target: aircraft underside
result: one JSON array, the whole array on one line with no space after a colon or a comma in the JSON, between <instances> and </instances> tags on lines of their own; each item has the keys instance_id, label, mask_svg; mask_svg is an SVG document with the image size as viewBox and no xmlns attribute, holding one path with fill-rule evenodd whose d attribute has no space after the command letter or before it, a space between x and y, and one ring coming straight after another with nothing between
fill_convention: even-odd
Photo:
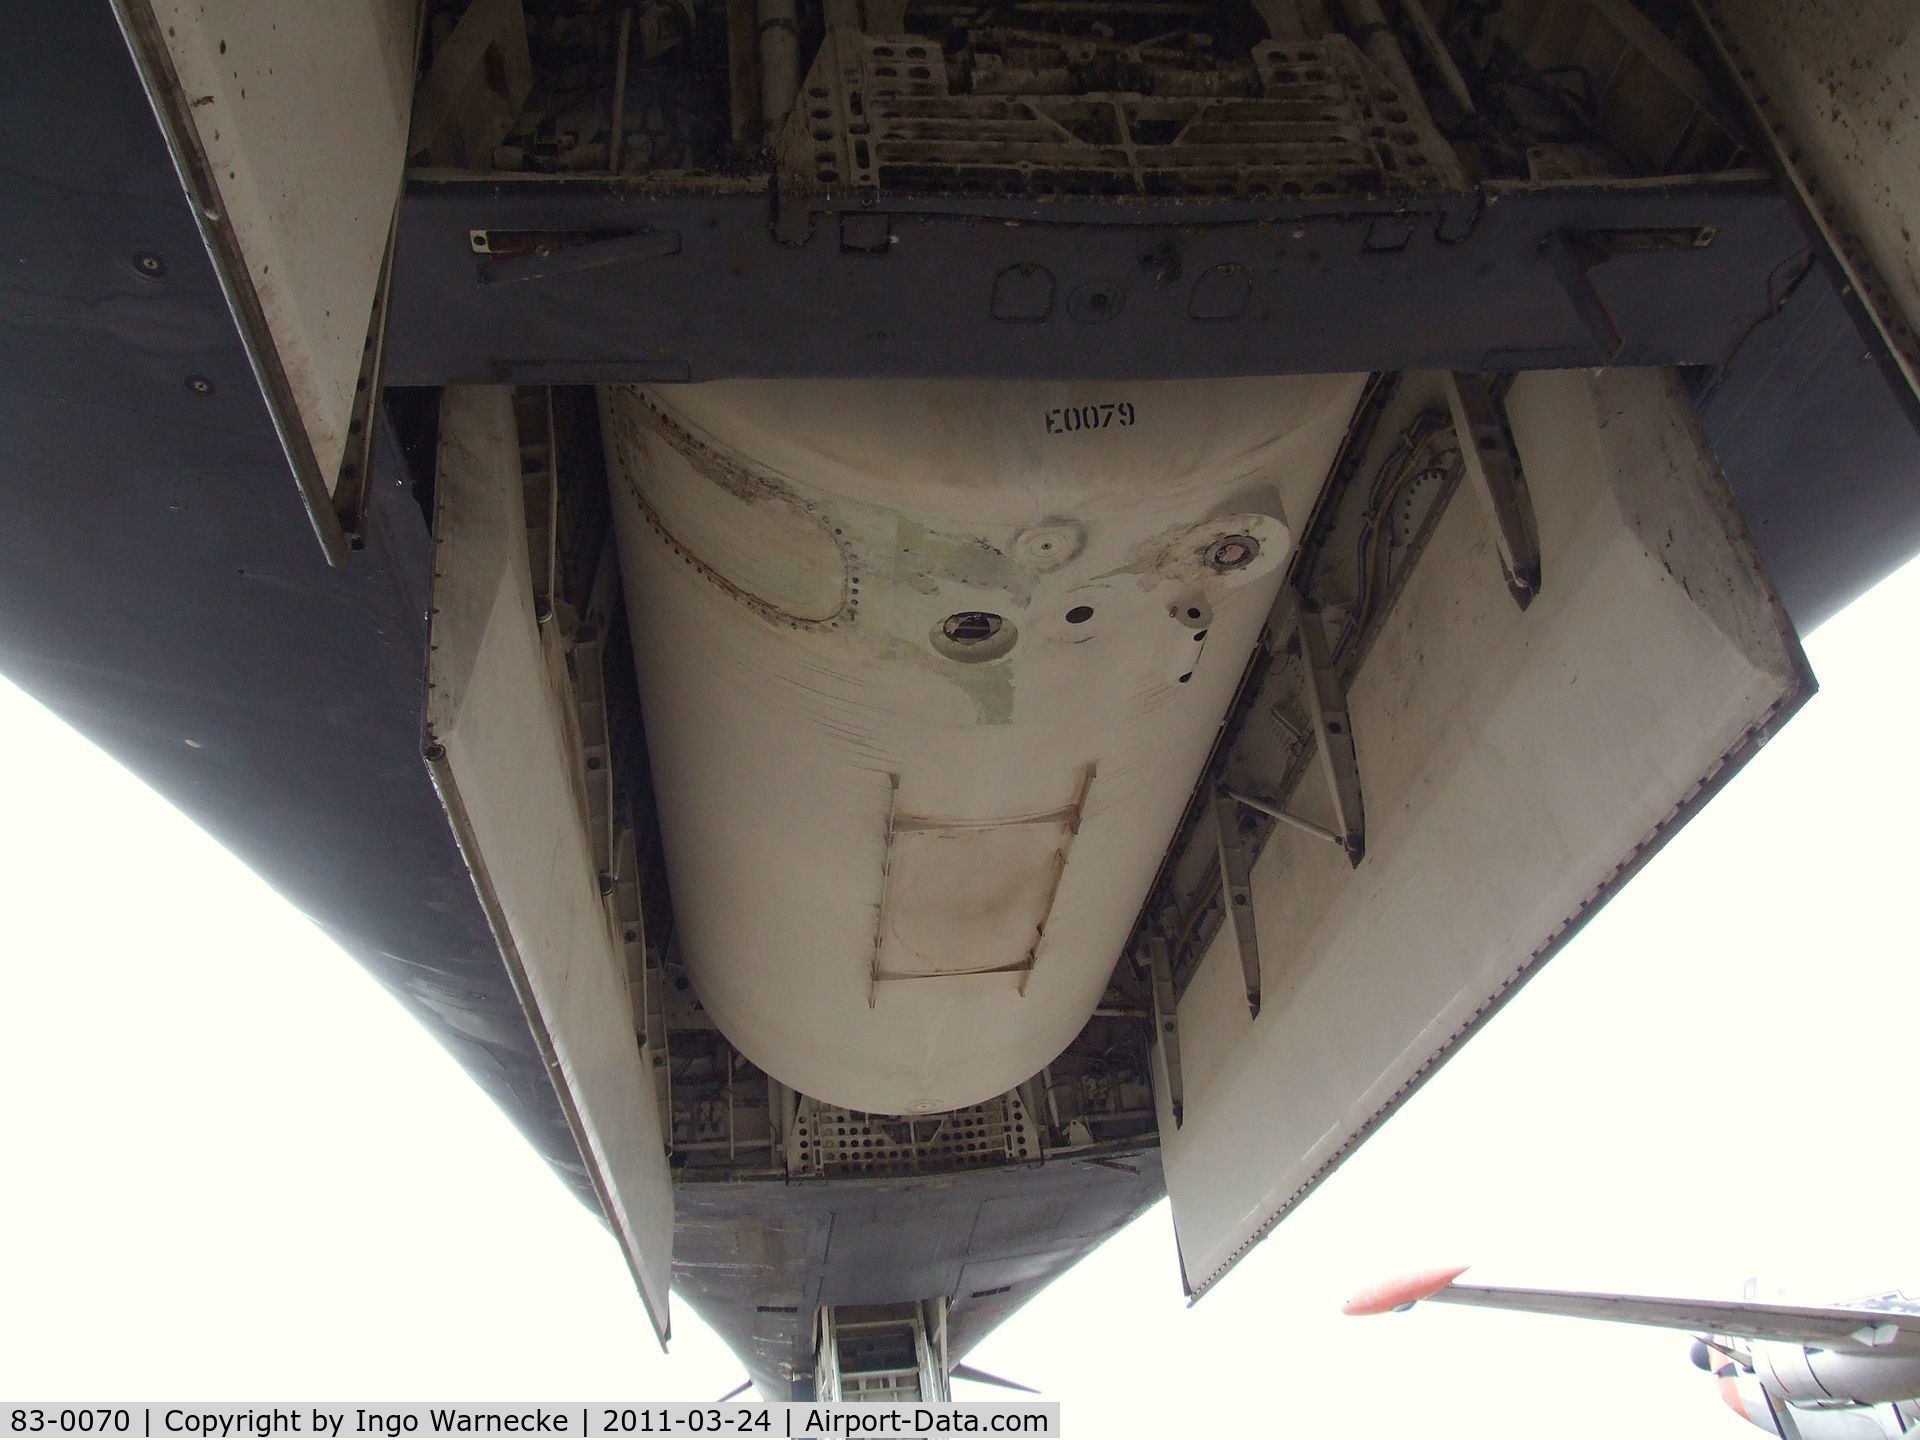
<instances>
[{"instance_id":1,"label":"aircraft underside","mask_svg":"<svg viewBox=\"0 0 1920 1440\"><path fill-rule=\"evenodd\" d=\"M1807 75L1823 44L1907 66L1870 6L1822 39L1795 5L1239 0L979 5L912 0L397 0L274 7L105 0L10 22L6 213L12 264L0 416L13 516L0 533L0 665L189 811L381 976L610 1223L663 1339L671 1287L729 1339L768 1397L928 1398L997 1321L1165 1193L1189 1294L1212 1287L1658 849L1812 693L1797 637L1920 546L1910 268L1901 257L1904 154L1871 146L1872 85L1813 107Z\"/></svg>"}]
</instances>

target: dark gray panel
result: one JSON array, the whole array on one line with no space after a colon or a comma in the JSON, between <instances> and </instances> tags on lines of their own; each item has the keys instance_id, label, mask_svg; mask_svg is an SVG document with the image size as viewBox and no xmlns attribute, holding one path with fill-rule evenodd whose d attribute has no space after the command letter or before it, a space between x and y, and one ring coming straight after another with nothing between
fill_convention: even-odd
<instances>
[{"instance_id":1,"label":"dark gray panel","mask_svg":"<svg viewBox=\"0 0 1920 1440\"><path fill-rule=\"evenodd\" d=\"M415 179L403 203L388 366L397 384L499 379L560 384L619 379L672 381L755 376L1009 376L1123 379L1443 367L1465 369L1722 362L1769 305L1768 277L1805 246L1789 207L1765 181L1620 182L1420 199L1426 213L1382 219L1394 202L1007 201L992 220L948 210L971 202L887 200L896 214L859 216L862 226L889 225L892 242L873 251L843 248L836 216L817 216L812 239L798 247L779 241L765 192L702 193L578 182ZM473 230L674 236L642 258L509 283L485 283L487 261L469 248ZM1042 302L1096 282L1124 300L1094 320ZM1220 316L1205 298L1210 276L1244 276L1245 307ZM1651 241L1713 231L1710 245Z\"/></svg>"},{"instance_id":2,"label":"dark gray panel","mask_svg":"<svg viewBox=\"0 0 1920 1440\"><path fill-rule=\"evenodd\" d=\"M0 473L9 499L0 534L0 668L128 765L339 939L417 1014L584 1195L576 1154L418 752L428 536L389 449L371 497L365 549L344 572L326 567L109 8L106 4L7 8L0 23L0 124L8 140L0 155Z\"/></svg>"},{"instance_id":3,"label":"dark gray panel","mask_svg":"<svg viewBox=\"0 0 1920 1440\"><path fill-rule=\"evenodd\" d=\"M1920 549L1920 440L1910 408L1825 268L1813 264L1785 297L1776 314L1759 325L1724 370L1712 378L1701 404L1703 422L1785 605L1801 633L1807 633Z\"/></svg>"},{"instance_id":4,"label":"dark gray panel","mask_svg":"<svg viewBox=\"0 0 1920 1440\"><path fill-rule=\"evenodd\" d=\"M988 1200L980 1207L969 1246L973 1253L1023 1254L1044 1251L1053 1244L1055 1230L1069 1210L1066 1203L1057 1199L1030 1200L1020 1195Z\"/></svg>"},{"instance_id":5,"label":"dark gray panel","mask_svg":"<svg viewBox=\"0 0 1920 1440\"><path fill-rule=\"evenodd\" d=\"M952 1296L950 1344L956 1359L1023 1302L1165 1194L1157 1150L1098 1160L1066 1159L1038 1167L1007 1167L911 1182L845 1180L827 1184L693 1184L678 1190L676 1288L747 1362L764 1396L787 1398L793 1374L810 1376L812 1311L815 1303ZM754 1244L743 1237L762 1231L787 1233L795 1225L805 1231L810 1249L804 1259L794 1252L794 1272L773 1283L781 1296L809 1287L810 1299L789 1314L768 1314L764 1274L729 1262ZM1006 1285L1006 1292L975 1298L971 1292Z\"/></svg>"}]
</instances>

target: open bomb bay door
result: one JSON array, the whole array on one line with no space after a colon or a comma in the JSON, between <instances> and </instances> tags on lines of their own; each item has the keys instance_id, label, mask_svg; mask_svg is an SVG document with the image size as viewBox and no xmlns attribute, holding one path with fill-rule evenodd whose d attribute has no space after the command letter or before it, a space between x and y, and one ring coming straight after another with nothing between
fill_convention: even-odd
<instances>
[{"instance_id":1,"label":"open bomb bay door","mask_svg":"<svg viewBox=\"0 0 1920 1440\"><path fill-rule=\"evenodd\" d=\"M1269 716L1299 705L1308 658L1276 632L1270 673L1251 678L1241 731L1223 758L1229 786L1279 795L1268 816L1230 799L1222 819L1198 823L1188 869L1219 843L1229 915L1198 886L1145 923L1181 940L1169 956L1175 1048L1155 1047L1163 1154L1189 1293L1202 1294L1412 1091L1457 1044L1579 927L1811 691L1804 660L1676 383L1658 371L1561 372L1519 376L1504 401L1537 540L1536 590L1517 595L1505 564L1514 529L1473 460L1390 597L1371 606L1351 644L1340 640L1351 619L1308 604L1296 621L1336 636L1342 721L1290 729L1295 753L1277 756ZM1338 748L1347 721L1365 839L1357 848L1315 749ZM1232 851L1258 849L1243 887L1233 884ZM1178 893L1185 871L1176 859L1168 888ZM1233 831L1220 845L1209 822Z\"/></svg>"}]
</instances>

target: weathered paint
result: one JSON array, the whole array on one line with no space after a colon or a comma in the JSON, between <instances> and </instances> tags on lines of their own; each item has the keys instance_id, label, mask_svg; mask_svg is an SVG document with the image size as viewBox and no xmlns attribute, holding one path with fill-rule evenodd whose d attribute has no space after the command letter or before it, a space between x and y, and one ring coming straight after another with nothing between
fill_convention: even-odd
<instances>
[{"instance_id":1,"label":"weathered paint","mask_svg":"<svg viewBox=\"0 0 1920 1440\"><path fill-rule=\"evenodd\" d=\"M1361 383L1355 376L1187 384L731 383L653 391L610 387L601 395L628 601L681 955L707 1012L748 1058L799 1092L851 1109L886 1113L942 1111L985 1100L1027 1080L1072 1041L1100 997L1275 595L1292 540L1339 444ZM1002 617L1003 629L974 652L942 641L941 621L974 610ZM1209 548L1236 533L1258 537L1259 557L1243 569L1210 570Z\"/></svg>"},{"instance_id":2,"label":"weathered paint","mask_svg":"<svg viewBox=\"0 0 1920 1440\"><path fill-rule=\"evenodd\" d=\"M278 416L297 474L310 465L324 487L363 478L341 474L367 343L399 195L413 91L419 0L305 0L299 5L259 5L246 0L117 0L135 47L150 85L173 89L192 135L176 142L198 148L201 224L221 227L232 248L213 247L224 285L237 304L244 334L255 312L268 333L245 336L259 363L277 365L296 415Z\"/></svg>"},{"instance_id":3,"label":"weathered paint","mask_svg":"<svg viewBox=\"0 0 1920 1440\"><path fill-rule=\"evenodd\" d=\"M624 957L613 935L577 790L580 756L564 698L557 693L533 605L515 418L510 392L505 387L452 387L443 400L439 435L426 725L427 761L590 1179L660 1338L667 1339L674 1203L649 1055L637 1034Z\"/></svg>"},{"instance_id":4,"label":"weathered paint","mask_svg":"<svg viewBox=\"0 0 1920 1440\"><path fill-rule=\"evenodd\" d=\"M1166 1170L1189 1288L1202 1291L1246 1252L1544 958L1805 690L1803 663L1676 387L1663 371L1563 372L1523 375L1506 401L1537 515L1546 584L1524 612L1509 597L1485 508L1454 498L1347 691L1368 822L1366 859L1355 869L1337 849L1292 829L1275 832L1252 872L1253 904L1263 947L1264 1009L1250 1020L1231 936L1216 936L1178 1007L1185 1089L1182 1125L1160 1124Z\"/></svg>"},{"instance_id":5,"label":"weathered paint","mask_svg":"<svg viewBox=\"0 0 1920 1440\"><path fill-rule=\"evenodd\" d=\"M1907 0L1699 0L1719 43L1775 145L1775 160L1803 197L1911 385L1920 391L1920 249L1914 234L1920 227L1920 12Z\"/></svg>"}]
</instances>

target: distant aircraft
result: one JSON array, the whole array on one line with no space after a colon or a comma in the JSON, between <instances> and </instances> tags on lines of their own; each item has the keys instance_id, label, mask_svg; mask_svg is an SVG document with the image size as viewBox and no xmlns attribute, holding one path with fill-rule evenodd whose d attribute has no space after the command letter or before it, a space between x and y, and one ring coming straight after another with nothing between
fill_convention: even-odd
<instances>
[{"instance_id":1,"label":"distant aircraft","mask_svg":"<svg viewBox=\"0 0 1920 1440\"><path fill-rule=\"evenodd\" d=\"M1783 1440L1869 1440L1920 1433L1920 1299L1896 1290L1824 1308L1749 1300L1717 1301L1458 1284L1463 1267L1419 1272L1364 1290L1344 1305L1346 1314L1367 1315L1410 1309L1416 1302L1431 1301L1698 1331L1690 1353L1695 1365L1717 1377L1724 1402L1744 1419Z\"/></svg>"}]
</instances>

